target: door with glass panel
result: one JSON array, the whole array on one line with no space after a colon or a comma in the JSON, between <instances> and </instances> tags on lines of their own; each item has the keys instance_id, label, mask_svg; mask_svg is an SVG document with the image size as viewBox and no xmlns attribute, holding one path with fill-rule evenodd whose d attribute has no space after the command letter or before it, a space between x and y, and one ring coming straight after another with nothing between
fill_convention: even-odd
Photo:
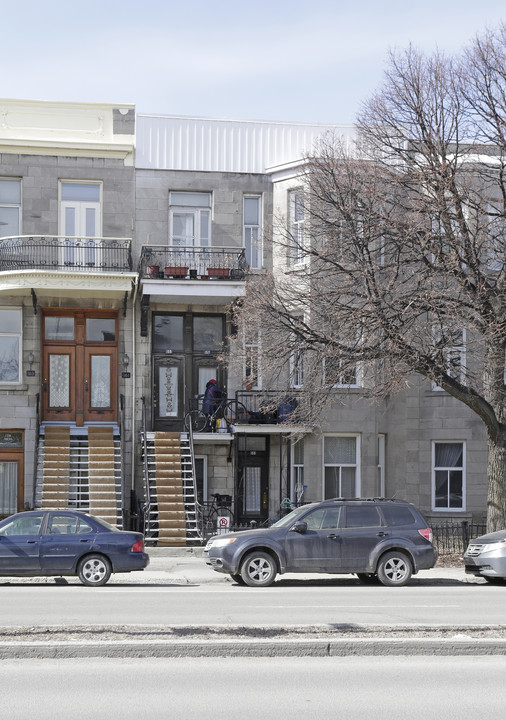
<instances>
[{"instance_id":1,"label":"door with glass panel","mask_svg":"<svg viewBox=\"0 0 506 720\"><path fill-rule=\"evenodd\" d=\"M62 182L60 188L61 195L60 202L60 221L61 233L64 237L61 253L60 263L66 266L90 267L99 266L101 262L101 252L96 240L101 234L101 213L100 209L101 185L97 183Z\"/></svg>"},{"instance_id":2,"label":"door with glass panel","mask_svg":"<svg viewBox=\"0 0 506 720\"><path fill-rule=\"evenodd\" d=\"M24 497L23 496L23 457L16 453L0 453L0 519L7 517L15 513L23 510Z\"/></svg>"},{"instance_id":3,"label":"door with glass panel","mask_svg":"<svg viewBox=\"0 0 506 720\"><path fill-rule=\"evenodd\" d=\"M116 420L117 396L117 316L97 316L96 311L68 311L68 314L44 314L42 402L43 420L50 421L74 422L78 425L94 421L112 422Z\"/></svg>"}]
</instances>

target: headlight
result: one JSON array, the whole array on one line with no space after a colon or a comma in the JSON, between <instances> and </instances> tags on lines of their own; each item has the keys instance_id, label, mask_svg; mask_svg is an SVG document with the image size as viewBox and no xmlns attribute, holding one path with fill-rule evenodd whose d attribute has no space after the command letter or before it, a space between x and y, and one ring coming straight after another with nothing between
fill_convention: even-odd
<instances>
[{"instance_id":1,"label":"headlight","mask_svg":"<svg viewBox=\"0 0 506 720\"><path fill-rule=\"evenodd\" d=\"M236 541L237 538L233 537L234 538L217 538L212 540L208 542L207 546L207 550L208 549L212 547L218 548L216 547L222 547L232 543Z\"/></svg>"},{"instance_id":2,"label":"headlight","mask_svg":"<svg viewBox=\"0 0 506 720\"><path fill-rule=\"evenodd\" d=\"M506 550L506 539L503 540L498 542L487 544L484 545L481 551L481 554L498 550L502 549Z\"/></svg>"}]
</instances>

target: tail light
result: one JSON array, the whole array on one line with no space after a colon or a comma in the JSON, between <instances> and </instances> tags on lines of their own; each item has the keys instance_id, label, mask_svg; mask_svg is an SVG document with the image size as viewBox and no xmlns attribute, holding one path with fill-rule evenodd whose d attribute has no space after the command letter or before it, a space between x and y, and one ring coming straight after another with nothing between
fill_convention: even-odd
<instances>
[{"instance_id":1,"label":"tail light","mask_svg":"<svg viewBox=\"0 0 506 720\"><path fill-rule=\"evenodd\" d=\"M143 539L138 539L133 545L131 549L131 552L143 552L144 548Z\"/></svg>"},{"instance_id":2,"label":"tail light","mask_svg":"<svg viewBox=\"0 0 506 720\"><path fill-rule=\"evenodd\" d=\"M427 540L432 543L433 534L431 528L425 528L423 529L418 529L419 534Z\"/></svg>"}]
</instances>

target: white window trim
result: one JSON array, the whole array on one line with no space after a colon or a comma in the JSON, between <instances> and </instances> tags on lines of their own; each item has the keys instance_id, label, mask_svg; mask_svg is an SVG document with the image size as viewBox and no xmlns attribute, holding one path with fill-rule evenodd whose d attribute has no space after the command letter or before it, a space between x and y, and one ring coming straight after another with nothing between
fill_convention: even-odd
<instances>
[{"instance_id":1,"label":"white window trim","mask_svg":"<svg viewBox=\"0 0 506 720\"><path fill-rule=\"evenodd\" d=\"M342 376L338 383L332 385L332 389L356 389L362 387L362 378L361 365L357 362L355 365L355 383L346 383L342 382ZM324 358L322 362L323 362L323 366L324 380L325 378L325 372L326 358Z\"/></svg>"},{"instance_id":2,"label":"white window trim","mask_svg":"<svg viewBox=\"0 0 506 720\"><path fill-rule=\"evenodd\" d=\"M379 497L385 497L385 469L386 447L386 435L382 433L378 433L377 440L378 451L377 482L377 490Z\"/></svg>"},{"instance_id":3,"label":"white window trim","mask_svg":"<svg viewBox=\"0 0 506 720\"><path fill-rule=\"evenodd\" d=\"M436 513L466 513L466 460L467 456L466 447L466 441L461 439L456 440L452 439L440 439L432 441L431 464L431 495L432 511ZM462 508L448 507L436 507L435 498L436 490L435 486L436 482L436 469L452 469L450 468L436 468L435 463L435 454L436 444L444 444L449 443L461 444L463 449L462 480ZM461 468L452 468L456 470Z\"/></svg>"},{"instance_id":4,"label":"white window trim","mask_svg":"<svg viewBox=\"0 0 506 720\"><path fill-rule=\"evenodd\" d=\"M290 387L294 389L301 389L304 385L304 355L302 349L298 349L290 354Z\"/></svg>"},{"instance_id":5,"label":"white window trim","mask_svg":"<svg viewBox=\"0 0 506 720\"><path fill-rule=\"evenodd\" d=\"M212 244L212 193L207 191L174 191L169 191L169 245L172 247L206 247L210 248ZM173 217L178 213L193 214L194 218L194 240L193 245L189 246L174 245ZM171 196L172 192L179 194L196 194L209 197L209 205L185 205L171 204ZM206 211L209 215L208 237L205 245L202 245L201 228L201 213Z\"/></svg>"},{"instance_id":6,"label":"white window trim","mask_svg":"<svg viewBox=\"0 0 506 720\"><path fill-rule=\"evenodd\" d=\"M445 351L449 365L451 352L458 351L460 354L460 364L459 362L460 371L458 380L462 385L466 385L466 381L467 369L466 365L467 339L466 329L462 327L462 344L445 348ZM438 385L434 380L432 383L432 391L444 392L444 389Z\"/></svg>"},{"instance_id":7,"label":"white window trim","mask_svg":"<svg viewBox=\"0 0 506 720\"><path fill-rule=\"evenodd\" d=\"M302 451L303 459L302 463L295 463L295 447L293 442L291 446L291 465L292 471L290 477L290 498L292 502L298 502L298 498L296 497L297 483L299 472L301 469L303 481L302 484L303 488L300 500L302 498L307 486L304 484L305 464L305 456L304 437L297 442L302 444Z\"/></svg>"},{"instance_id":8,"label":"white window trim","mask_svg":"<svg viewBox=\"0 0 506 720\"><path fill-rule=\"evenodd\" d=\"M3 386L7 386L11 387L20 385L22 383L23 373L22 357L23 349L23 308L20 306L0 306L0 310L20 310L20 327L19 334L11 332L0 332L0 337L4 336L8 337L19 336L18 359L18 366L19 370L18 379L10 381L4 380L0 380L0 384Z\"/></svg>"},{"instance_id":9,"label":"white window trim","mask_svg":"<svg viewBox=\"0 0 506 720\"><path fill-rule=\"evenodd\" d=\"M203 460L203 498L206 503L209 500L208 495L208 459L206 455L195 455L195 460Z\"/></svg>"},{"instance_id":10,"label":"white window trim","mask_svg":"<svg viewBox=\"0 0 506 720\"><path fill-rule=\"evenodd\" d=\"M243 330L243 351L244 355L243 370L243 379L244 383L248 382L246 353L247 354L249 348L256 348L257 350L256 354L257 370L257 383L252 386L252 390L262 390L262 374L261 351L261 330L258 330L258 342L247 342L247 337L248 333L245 327Z\"/></svg>"},{"instance_id":11,"label":"white window trim","mask_svg":"<svg viewBox=\"0 0 506 720\"><path fill-rule=\"evenodd\" d=\"M361 497L361 435L358 433L325 433L322 439L322 457L321 484L321 500L325 500L325 467L353 467L356 469L355 484L356 497ZM354 437L356 440L356 464L350 464L342 463L338 465L329 465L325 463L325 457L324 453L325 439L328 437Z\"/></svg>"},{"instance_id":12,"label":"white window trim","mask_svg":"<svg viewBox=\"0 0 506 720\"><path fill-rule=\"evenodd\" d=\"M98 225L96 238L102 237L103 227L103 181L83 179L62 179L58 180L58 206L59 210L58 215L58 234L65 237L64 228L64 208L76 204L94 206L97 210ZM73 201L62 201L62 186L68 184L90 185L99 186L99 202ZM81 237L80 234L75 237Z\"/></svg>"},{"instance_id":13,"label":"white window trim","mask_svg":"<svg viewBox=\"0 0 506 720\"><path fill-rule=\"evenodd\" d=\"M3 176L0 178L0 182L5 181L3 180L19 182L20 186L20 204L14 203L0 202L0 206L7 208L18 208L18 235L13 237L17 237L22 235L22 214L23 192L23 187L22 178L16 177ZM4 237L1 232L1 227L0 230L0 237Z\"/></svg>"},{"instance_id":14,"label":"white window trim","mask_svg":"<svg viewBox=\"0 0 506 720\"><path fill-rule=\"evenodd\" d=\"M252 193L243 195L243 248L246 249L246 232L249 228L251 230L258 229L258 235L259 257L260 263L258 266L250 265L251 269L261 269L263 266L264 257L263 259L263 206L262 195ZM247 224L244 219L245 215L244 208L246 199L257 199L259 202L259 221L258 225Z\"/></svg>"},{"instance_id":15,"label":"white window trim","mask_svg":"<svg viewBox=\"0 0 506 720\"><path fill-rule=\"evenodd\" d=\"M289 221L290 243L288 250L288 266L291 267L304 264L308 258L305 252L307 239L306 234L306 213L305 206L303 203L304 211L304 216L302 220L295 220L295 212L296 196L301 195L304 203L304 191L302 187L292 188L288 190L288 215ZM302 243L291 239L296 229L297 235L302 231Z\"/></svg>"}]
</instances>

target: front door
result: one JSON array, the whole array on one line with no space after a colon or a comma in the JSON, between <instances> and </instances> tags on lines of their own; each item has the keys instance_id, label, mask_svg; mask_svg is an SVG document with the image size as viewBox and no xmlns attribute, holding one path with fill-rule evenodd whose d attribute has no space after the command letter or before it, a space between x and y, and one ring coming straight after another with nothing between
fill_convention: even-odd
<instances>
[{"instance_id":1,"label":"front door","mask_svg":"<svg viewBox=\"0 0 506 720\"><path fill-rule=\"evenodd\" d=\"M269 505L269 461L268 438L264 436L243 435L238 438L238 491L237 495L239 522L248 522L255 521L261 523L268 519Z\"/></svg>"},{"instance_id":2,"label":"front door","mask_svg":"<svg viewBox=\"0 0 506 720\"><path fill-rule=\"evenodd\" d=\"M117 383L117 314L100 314L95 311L63 311L57 315L48 309L44 314L42 404L43 420L48 421L75 422L78 426L93 421L113 422L116 418Z\"/></svg>"}]
</instances>

